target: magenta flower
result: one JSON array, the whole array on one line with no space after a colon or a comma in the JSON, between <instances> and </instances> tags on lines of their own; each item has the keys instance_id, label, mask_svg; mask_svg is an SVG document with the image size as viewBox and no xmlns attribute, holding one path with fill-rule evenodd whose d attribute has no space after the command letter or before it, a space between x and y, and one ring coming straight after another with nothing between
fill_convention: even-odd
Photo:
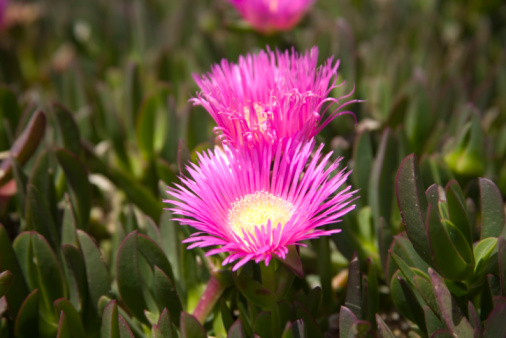
<instances>
[{"instance_id":1,"label":"magenta flower","mask_svg":"<svg viewBox=\"0 0 506 338\"><path fill-rule=\"evenodd\" d=\"M334 174L341 159L329 164L330 154L322 155L322 143L311 157L315 142L313 140L304 144L288 142L285 146L281 145L241 150L232 148L226 148L227 156L209 151L199 155L198 166L192 163L188 168L191 178L181 177L182 184L167 191L173 199L163 201L174 205L170 209L174 214L183 216L174 219L199 230L183 242L192 244L187 248L220 246L207 252L207 255L227 252L231 254L223 261L223 265L239 260L233 267L234 271L250 260L257 262L264 261L267 266L274 255L284 259L290 245L303 245L302 241L341 232L339 229L329 230L319 229L323 225L338 222L340 217L354 208L351 187L342 188L350 173L344 169Z\"/></svg>"},{"instance_id":2,"label":"magenta flower","mask_svg":"<svg viewBox=\"0 0 506 338\"><path fill-rule=\"evenodd\" d=\"M337 71L340 61L333 63L331 57L323 66L317 67L318 48L314 47L303 55L299 55L295 50L282 52L269 50L239 58L238 64L230 63L225 59L211 68L211 72L201 76L194 73L194 78L202 91L194 98L190 100L196 105L202 105L211 115L218 125L215 131L225 143L235 147L254 146L283 142L292 137L301 142L309 140L335 118L342 114L354 114L348 111L341 111L345 106L356 101L341 102L353 93L337 99L327 97L332 89L345 83L336 84Z\"/></svg>"},{"instance_id":3,"label":"magenta flower","mask_svg":"<svg viewBox=\"0 0 506 338\"><path fill-rule=\"evenodd\" d=\"M0 28L2 27L3 23L4 16L7 8L7 4L8 0L0 0Z\"/></svg>"},{"instance_id":4,"label":"magenta flower","mask_svg":"<svg viewBox=\"0 0 506 338\"><path fill-rule=\"evenodd\" d=\"M284 31L289 30L297 24L308 9L313 4L314 0L228 0L239 11L243 18L247 21L257 30L264 33L270 33L276 31Z\"/></svg>"}]
</instances>

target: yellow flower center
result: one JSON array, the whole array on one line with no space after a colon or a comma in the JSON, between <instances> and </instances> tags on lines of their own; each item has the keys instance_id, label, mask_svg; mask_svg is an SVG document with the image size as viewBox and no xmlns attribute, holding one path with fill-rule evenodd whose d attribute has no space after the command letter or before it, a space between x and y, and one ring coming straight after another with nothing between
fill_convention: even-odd
<instances>
[{"instance_id":1,"label":"yellow flower center","mask_svg":"<svg viewBox=\"0 0 506 338\"><path fill-rule=\"evenodd\" d=\"M254 236L256 227L263 225L267 225L269 219L272 227L277 227L279 223L283 227L290 219L295 211L293 204L283 199L264 191L259 191L252 194L248 194L234 202L229 212L228 219L229 226L239 237L244 238L243 231Z\"/></svg>"}]
</instances>

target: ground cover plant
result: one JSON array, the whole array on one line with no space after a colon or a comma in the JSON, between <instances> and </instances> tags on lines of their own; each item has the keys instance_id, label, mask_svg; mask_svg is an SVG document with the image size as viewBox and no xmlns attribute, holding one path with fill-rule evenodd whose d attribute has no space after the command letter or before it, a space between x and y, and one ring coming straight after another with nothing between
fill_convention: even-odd
<instances>
[{"instance_id":1,"label":"ground cover plant","mask_svg":"<svg viewBox=\"0 0 506 338\"><path fill-rule=\"evenodd\" d=\"M418 337L506 337L506 215L506 7L501 0L437 1L366 0L268 1L166 0L0 1L0 337Z\"/></svg>"}]
</instances>

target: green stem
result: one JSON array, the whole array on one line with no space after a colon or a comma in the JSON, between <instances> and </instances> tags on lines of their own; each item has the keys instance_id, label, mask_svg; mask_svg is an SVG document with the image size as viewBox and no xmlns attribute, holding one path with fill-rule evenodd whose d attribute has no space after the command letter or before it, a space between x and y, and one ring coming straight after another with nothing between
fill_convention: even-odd
<instances>
[{"instance_id":1,"label":"green stem","mask_svg":"<svg viewBox=\"0 0 506 338\"><path fill-rule=\"evenodd\" d=\"M225 290L226 286L220 282L214 274L212 274L209 280L205 290L198 303L193 313L194 316L203 324L212 310L214 306Z\"/></svg>"}]
</instances>

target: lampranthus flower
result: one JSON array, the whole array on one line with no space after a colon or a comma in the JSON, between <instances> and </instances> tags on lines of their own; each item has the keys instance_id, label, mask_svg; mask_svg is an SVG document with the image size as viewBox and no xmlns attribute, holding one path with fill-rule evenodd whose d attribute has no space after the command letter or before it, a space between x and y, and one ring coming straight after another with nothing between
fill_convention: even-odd
<instances>
[{"instance_id":1,"label":"lampranthus flower","mask_svg":"<svg viewBox=\"0 0 506 338\"><path fill-rule=\"evenodd\" d=\"M203 75L194 74L194 79L201 89L196 98L190 99L194 104L203 106L210 114L218 125L215 130L225 144L238 148L274 144L294 138L300 143L312 138L332 120L342 114L354 114L341 109L357 100L341 102L352 94L353 90L349 94L339 98L328 98L331 90L344 84L336 84L339 61L334 63L332 57L323 65L317 68L318 48L314 47L302 55L294 51L274 52L268 49L252 55L241 56L237 64L224 60L212 67L211 72Z\"/></svg>"},{"instance_id":2,"label":"lampranthus flower","mask_svg":"<svg viewBox=\"0 0 506 338\"><path fill-rule=\"evenodd\" d=\"M314 2L314 0L228 0L237 10L246 21L255 29L263 33L271 33L277 31L284 31L292 29L300 20L305 13Z\"/></svg>"},{"instance_id":3,"label":"lampranthus flower","mask_svg":"<svg viewBox=\"0 0 506 338\"><path fill-rule=\"evenodd\" d=\"M198 158L198 165L192 164L187 167L190 177L181 177L182 184L167 190L172 198L163 202L172 204L171 210L176 216L176 220L197 230L191 237L182 242L192 244L187 248L219 246L208 251L206 255L211 255L226 252L231 254L223 261L223 265L239 260L232 268L236 270L250 260L257 262L265 261L266 266L274 256L284 259L290 245L304 245L302 241L341 232L337 229L326 230L320 227L328 224L339 222L340 217L356 207L352 204L354 192L350 186L343 187L350 173L344 169L336 173L340 160L329 162L330 154L322 155L322 145L311 155L315 142L311 141L303 144L293 142L260 148L254 148L243 150L225 147L227 154L226 158L217 151L200 154Z\"/></svg>"}]
</instances>

